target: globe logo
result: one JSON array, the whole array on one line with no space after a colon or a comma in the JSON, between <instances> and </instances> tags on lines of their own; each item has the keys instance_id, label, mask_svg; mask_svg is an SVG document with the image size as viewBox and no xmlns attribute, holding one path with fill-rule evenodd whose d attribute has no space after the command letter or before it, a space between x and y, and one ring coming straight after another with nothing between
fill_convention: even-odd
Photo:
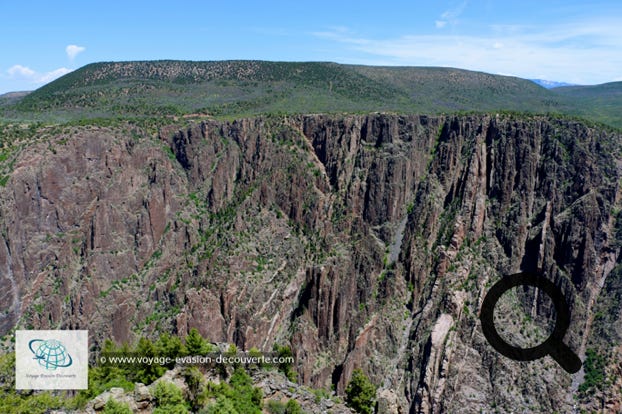
<instances>
[{"instance_id":1,"label":"globe logo","mask_svg":"<svg viewBox=\"0 0 622 414\"><path fill-rule=\"evenodd\" d=\"M63 344L59 341L54 339L46 340L38 339L34 339L29 342L29 347L31 351L35 356L34 359L38 360L39 365L49 370L54 370L58 368L63 368L71 366L73 361L70 355Z\"/></svg>"}]
</instances>

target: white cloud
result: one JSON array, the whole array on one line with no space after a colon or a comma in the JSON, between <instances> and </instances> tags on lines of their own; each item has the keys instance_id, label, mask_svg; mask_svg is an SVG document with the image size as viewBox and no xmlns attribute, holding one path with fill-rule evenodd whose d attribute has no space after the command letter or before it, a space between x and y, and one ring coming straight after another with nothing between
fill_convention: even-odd
<instances>
[{"instance_id":1,"label":"white cloud","mask_svg":"<svg viewBox=\"0 0 622 414\"><path fill-rule=\"evenodd\" d=\"M29 68L21 65L15 65L10 68L7 71L10 77L14 78L29 79L36 75L36 72Z\"/></svg>"},{"instance_id":2,"label":"white cloud","mask_svg":"<svg viewBox=\"0 0 622 414\"><path fill-rule=\"evenodd\" d=\"M38 79L38 82L43 83L47 83L60 77L66 74L71 72L73 70L63 67L52 71L41 74Z\"/></svg>"},{"instance_id":3,"label":"white cloud","mask_svg":"<svg viewBox=\"0 0 622 414\"><path fill-rule=\"evenodd\" d=\"M336 41L341 43L345 43L357 45L366 45L371 43L372 41L362 38L358 37L350 31L346 29L340 28L337 30L333 29L333 30L318 32L312 32L311 35L321 38Z\"/></svg>"},{"instance_id":4,"label":"white cloud","mask_svg":"<svg viewBox=\"0 0 622 414\"><path fill-rule=\"evenodd\" d=\"M78 54L83 52L87 49L85 47L74 45L68 45L65 50L67 55L69 59L73 61Z\"/></svg>"},{"instance_id":5,"label":"white cloud","mask_svg":"<svg viewBox=\"0 0 622 414\"><path fill-rule=\"evenodd\" d=\"M435 26L440 29L445 27L448 24L455 24L458 18L464 11L469 1L465 0L463 2L452 8L447 10L441 14L440 19L435 21Z\"/></svg>"},{"instance_id":6,"label":"white cloud","mask_svg":"<svg viewBox=\"0 0 622 414\"><path fill-rule=\"evenodd\" d=\"M573 83L586 84L609 82L619 77L622 64L622 54L620 50L622 43L622 26L615 22L601 21L594 22L569 23L545 26L513 26L509 31L499 26L490 26L488 34L468 35L439 34L429 35L405 35L393 38L379 39L367 38L341 32L324 32L321 37L343 45L359 60L363 59L372 64L374 60L386 64L388 60L394 65L433 66L448 66L494 73L513 73L524 78L533 78L540 74L542 78Z\"/></svg>"},{"instance_id":7,"label":"white cloud","mask_svg":"<svg viewBox=\"0 0 622 414\"><path fill-rule=\"evenodd\" d=\"M50 82L70 72L70 69L62 67L49 72L40 73L28 67L17 64L7 70L8 78L12 80L26 82L32 84L42 84Z\"/></svg>"}]
</instances>

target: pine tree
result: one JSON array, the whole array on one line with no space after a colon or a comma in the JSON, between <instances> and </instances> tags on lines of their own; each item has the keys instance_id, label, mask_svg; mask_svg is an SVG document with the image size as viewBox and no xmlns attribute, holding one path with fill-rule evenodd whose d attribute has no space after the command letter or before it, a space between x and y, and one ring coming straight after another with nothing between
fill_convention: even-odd
<instances>
[{"instance_id":1,"label":"pine tree","mask_svg":"<svg viewBox=\"0 0 622 414\"><path fill-rule=\"evenodd\" d=\"M366 414L372 414L374 411L375 403L376 387L371 382L361 369L354 369L351 380L346 389L346 401L348 406L349 406L359 413Z\"/></svg>"},{"instance_id":2,"label":"pine tree","mask_svg":"<svg viewBox=\"0 0 622 414\"><path fill-rule=\"evenodd\" d=\"M189 355L202 355L209 352L209 345L206 341L201 335L196 328L191 328L185 340L186 344L186 349Z\"/></svg>"}]
</instances>

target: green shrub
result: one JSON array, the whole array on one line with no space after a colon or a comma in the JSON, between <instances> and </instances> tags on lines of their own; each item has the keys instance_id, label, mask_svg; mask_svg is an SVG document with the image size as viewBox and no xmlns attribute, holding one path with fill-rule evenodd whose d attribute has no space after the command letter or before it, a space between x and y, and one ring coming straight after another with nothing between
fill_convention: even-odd
<instances>
[{"instance_id":1,"label":"green shrub","mask_svg":"<svg viewBox=\"0 0 622 414\"><path fill-rule=\"evenodd\" d=\"M174 358L187 355L188 352L185 345L181 341L180 337L174 336L166 333L161 335L155 343L155 348L158 355L166 357ZM174 364L173 362L169 368L173 368Z\"/></svg>"},{"instance_id":2,"label":"green shrub","mask_svg":"<svg viewBox=\"0 0 622 414\"><path fill-rule=\"evenodd\" d=\"M586 350L586 358L583 366L585 371L584 382L579 387L579 392L584 394L593 389L601 389L602 386L605 380L605 373L606 359L604 355L600 354L595 350L590 348Z\"/></svg>"},{"instance_id":3,"label":"green shrub","mask_svg":"<svg viewBox=\"0 0 622 414\"><path fill-rule=\"evenodd\" d=\"M286 414L302 414L302 409L300 405L296 400L292 399L291 399L287 402L286 407Z\"/></svg>"},{"instance_id":4,"label":"green shrub","mask_svg":"<svg viewBox=\"0 0 622 414\"><path fill-rule=\"evenodd\" d=\"M215 403L209 405L206 410L201 411L201 413L210 414L239 414L235 408L232 402L227 397L223 396L218 396Z\"/></svg>"},{"instance_id":5,"label":"green shrub","mask_svg":"<svg viewBox=\"0 0 622 414\"><path fill-rule=\"evenodd\" d=\"M275 400L269 400L267 405L267 409L270 414L302 414L303 412L301 407L299 403L294 399L290 399L287 403L283 403L283 402Z\"/></svg>"},{"instance_id":6,"label":"green shrub","mask_svg":"<svg viewBox=\"0 0 622 414\"><path fill-rule=\"evenodd\" d=\"M201 335L196 328L192 328L189 332L185 339L186 345L186 350L189 355L203 355L212 351L211 346Z\"/></svg>"},{"instance_id":7,"label":"green shrub","mask_svg":"<svg viewBox=\"0 0 622 414\"><path fill-rule=\"evenodd\" d=\"M155 400L157 406L162 406L182 404L184 403L184 399L182 391L174 384L170 382L165 381L161 381L156 384L153 392L153 396Z\"/></svg>"},{"instance_id":8,"label":"green shrub","mask_svg":"<svg viewBox=\"0 0 622 414\"><path fill-rule=\"evenodd\" d=\"M139 382L145 384L150 384L163 375L167 368L154 363L155 364L144 364L136 366L133 372L132 378L133 378L135 382ZM149 339L142 337L138 342L134 351L135 354L146 357L153 357L157 356L157 351L155 346Z\"/></svg>"},{"instance_id":9,"label":"green shrub","mask_svg":"<svg viewBox=\"0 0 622 414\"><path fill-rule=\"evenodd\" d=\"M49 392L43 392L41 393L37 393L19 398L14 402L19 404L12 404L9 399L2 402L7 405L4 407L0 407L0 411L4 414L18 413L39 414L48 413L50 410L62 408L65 404L66 401L61 397L51 395Z\"/></svg>"},{"instance_id":10,"label":"green shrub","mask_svg":"<svg viewBox=\"0 0 622 414\"><path fill-rule=\"evenodd\" d=\"M243 368L239 367L233 373L228 383L224 382L217 384L209 383L201 397L204 401L212 398L216 398L216 402L207 407L207 413L222 413L261 414L263 394L261 389L252 385L252 380ZM228 411L232 408L235 411Z\"/></svg>"},{"instance_id":11,"label":"green shrub","mask_svg":"<svg viewBox=\"0 0 622 414\"><path fill-rule=\"evenodd\" d=\"M179 404L177 405L169 405L155 408L152 414L188 414L189 412L186 406Z\"/></svg>"},{"instance_id":12,"label":"green shrub","mask_svg":"<svg viewBox=\"0 0 622 414\"><path fill-rule=\"evenodd\" d=\"M275 400L269 400L267 405L267 409L270 414L286 414L286 407L285 403Z\"/></svg>"},{"instance_id":13,"label":"green shrub","mask_svg":"<svg viewBox=\"0 0 622 414\"><path fill-rule=\"evenodd\" d=\"M109 399L106 403L105 407L103 411L104 414L132 414L132 411L126 403L118 402L113 399Z\"/></svg>"},{"instance_id":14,"label":"green shrub","mask_svg":"<svg viewBox=\"0 0 622 414\"><path fill-rule=\"evenodd\" d=\"M297 374L293 367L293 363L285 362L279 364L278 369L285 374L288 379L294 383L297 379ZM293 357L293 353L290 347L286 345L282 346L277 344L275 344L273 348L274 352L278 353L278 357L286 357L288 358Z\"/></svg>"},{"instance_id":15,"label":"green shrub","mask_svg":"<svg viewBox=\"0 0 622 414\"><path fill-rule=\"evenodd\" d=\"M193 367L186 367L183 372L183 374L185 381L188 386L189 398L191 407L195 412L204 405L206 401L201 397L205 394L203 392L205 388L205 380L203 376L197 367L191 366Z\"/></svg>"},{"instance_id":16,"label":"green shrub","mask_svg":"<svg viewBox=\"0 0 622 414\"><path fill-rule=\"evenodd\" d=\"M189 412L186 406L182 391L173 383L165 381L159 381L156 385L153 391L154 401L155 399L156 408L153 412L153 414L184 414Z\"/></svg>"},{"instance_id":17,"label":"green shrub","mask_svg":"<svg viewBox=\"0 0 622 414\"><path fill-rule=\"evenodd\" d=\"M346 404L359 413L366 414L370 414L374 413L376 388L371 382L361 369L354 369L351 380L348 384L346 390Z\"/></svg>"}]
</instances>

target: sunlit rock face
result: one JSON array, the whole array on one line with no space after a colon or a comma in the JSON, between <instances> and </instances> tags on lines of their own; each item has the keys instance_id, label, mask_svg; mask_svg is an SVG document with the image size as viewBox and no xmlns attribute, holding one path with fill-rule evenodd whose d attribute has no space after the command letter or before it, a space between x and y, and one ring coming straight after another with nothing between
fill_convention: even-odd
<instances>
[{"instance_id":1,"label":"sunlit rock face","mask_svg":"<svg viewBox=\"0 0 622 414\"><path fill-rule=\"evenodd\" d=\"M20 150L5 186L0 188L0 327L5 335L14 327L89 329L94 346L109 338L123 343L160 332L187 333L193 326L214 342L232 342L243 348L271 349L274 343L290 343L297 358L298 379L303 383L343 391L354 369L361 367L379 387L380 406L391 412L479 412L520 410L570 412L574 403L589 409L620 407L619 371L621 272L617 271L621 235L617 221L620 208L620 135L568 120L510 115L412 116L376 115L260 117L229 122L209 120L182 127L162 127L156 135L126 122L110 126L65 127L41 131L41 138ZM520 271L540 272L563 289L571 304L572 318L565 342L583 358L588 347L607 354L607 372L612 378L597 398L577 393L580 377L569 376L549 356L534 362L515 362L496 353L483 337L478 318L480 304L488 288L502 276ZM549 300L535 291L518 291L498 309L505 337L525 344L538 339L555 315Z\"/></svg>"}]
</instances>

